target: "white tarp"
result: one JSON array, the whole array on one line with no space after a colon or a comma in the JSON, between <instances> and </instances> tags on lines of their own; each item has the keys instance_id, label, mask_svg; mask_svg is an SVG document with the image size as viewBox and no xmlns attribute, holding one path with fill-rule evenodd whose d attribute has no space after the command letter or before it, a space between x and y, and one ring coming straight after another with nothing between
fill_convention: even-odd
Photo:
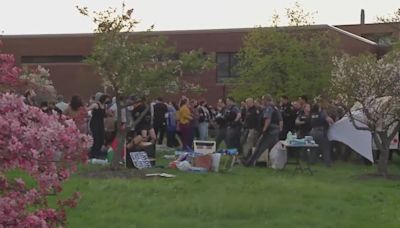
<instances>
[{"instance_id":1,"label":"white tarp","mask_svg":"<svg viewBox=\"0 0 400 228\"><path fill-rule=\"evenodd\" d=\"M366 158L373 163L372 142L372 135L370 131L362 130L357 130L352 123L348 117L344 117L332 125L329 129L328 133L328 137L330 141L338 141L343 143L347 145L351 148L356 152ZM366 127L360 123L356 123L362 127Z\"/></svg>"}]
</instances>

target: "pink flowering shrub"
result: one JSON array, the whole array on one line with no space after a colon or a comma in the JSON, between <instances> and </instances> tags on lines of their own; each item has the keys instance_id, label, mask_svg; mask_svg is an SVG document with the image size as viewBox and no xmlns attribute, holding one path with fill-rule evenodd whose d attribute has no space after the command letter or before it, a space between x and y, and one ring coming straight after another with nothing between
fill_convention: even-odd
<instances>
[{"instance_id":1,"label":"pink flowering shrub","mask_svg":"<svg viewBox=\"0 0 400 228\"><path fill-rule=\"evenodd\" d=\"M0 223L0 227L54 227L64 225L66 220L65 208L75 206L80 196L77 192L69 199L63 200L59 199L56 208L50 208L47 201L49 194L56 195L63 190L61 185L77 168L77 164L87 162L87 151L91 144L91 138L80 133L73 121L57 115L49 115L42 112L39 108L27 105L20 95L8 93L0 93ZM20 83L19 77L21 70L13 65L14 61L13 56L0 54L0 86L4 92ZM9 171L20 170L25 172L36 182L28 187L22 178L12 179L8 177Z\"/></svg>"},{"instance_id":2,"label":"pink flowering shrub","mask_svg":"<svg viewBox=\"0 0 400 228\"><path fill-rule=\"evenodd\" d=\"M0 53L0 86L5 86L10 87L18 85L21 81L19 78L19 74L23 71L21 69L15 66L15 60L13 55L5 54Z\"/></svg>"}]
</instances>

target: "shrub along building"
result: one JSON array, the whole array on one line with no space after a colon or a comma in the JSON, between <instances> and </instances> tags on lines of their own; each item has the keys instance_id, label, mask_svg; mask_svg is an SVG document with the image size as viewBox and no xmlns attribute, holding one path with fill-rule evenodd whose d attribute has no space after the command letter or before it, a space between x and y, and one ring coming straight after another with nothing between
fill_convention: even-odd
<instances>
[{"instance_id":1,"label":"shrub along building","mask_svg":"<svg viewBox=\"0 0 400 228\"><path fill-rule=\"evenodd\" d=\"M41 65L46 68L50 69L51 77L58 92L67 98L76 94L80 95L85 99L99 91L103 91L101 80L92 67L82 62L90 54L94 41L94 34L58 34L56 35L7 35L2 38L3 43L2 52L14 54L18 64L24 66ZM243 45L243 39L253 28L237 29L194 30L180 31L169 31L151 32L152 35L161 35L166 37L171 44L176 46L177 51L188 51L201 48L206 53L215 53L216 59L216 65L214 69L193 78L207 91L201 94L193 94L193 96L204 98L213 104L217 99L226 96L225 79L237 76L234 67L237 62L235 55ZM391 24L359 24L357 25L342 25L338 26L320 25L314 25L300 28L308 32L327 31L338 39L338 48L343 52L354 55L366 52L374 53L379 57L387 51L387 46L393 37L400 37L400 32ZM169 96L175 100L179 94ZM284 27L283 30L290 30L294 27Z\"/></svg>"}]
</instances>

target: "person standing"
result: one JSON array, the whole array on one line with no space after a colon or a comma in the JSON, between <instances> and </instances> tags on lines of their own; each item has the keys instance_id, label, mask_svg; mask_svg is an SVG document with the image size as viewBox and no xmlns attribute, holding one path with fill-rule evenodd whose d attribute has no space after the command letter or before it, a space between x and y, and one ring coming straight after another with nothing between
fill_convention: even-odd
<instances>
[{"instance_id":1,"label":"person standing","mask_svg":"<svg viewBox=\"0 0 400 228\"><path fill-rule=\"evenodd\" d=\"M299 139L300 138L304 138L304 137L309 135L311 130L311 118L310 109L311 109L309 104L305 104L303 109L299 111L298 115L296 119L295 124L297 130L296 133Z\"/></svg>"},{"instance_id":2,"label":"person standing","mask_svg":"<svg viewBox=\"0 0 400 228\"><path fill-rule=\"evenodd\" d=\"M191 141L195 140L194 139L199 137L199 119L198 104L197 100L193 99L192 99L188 105L189 108L191 113L192 119L190 123L191 127L192 127L191 134Z\"/></svg>"},{"instance_id":3,"label":"person standing","mask_svg":"<svg viewBox=\"0 0 400 228\"><path fill-rule=\"evenodd\" d=\"M125 102L125 97L121 96L120 98L119 96L119 103L121 111L121 119L119 124L122 126L125 126L127 122L127 110ZM117 98L113 96L111 105L109 109L109 110L112 115L112 118L115 120L113 121L117 121L118 117L117 108Z\"/></svg>"},{"instance_id":4,"label":"person standing","mask_svg":"<svg viewBox=\"0 0 400 228\"><path fill-rule=\"evenodd\" d=\"M161 145L163 142L164 136L166 132L167 128L166 115L167 117L168 112L168 108L166 104L164 103L162 98L157 98L153 107L153 124L155 132L156 135L158 140L158 144Z\"/></svg>"},{"instance_id":5,"label":"person standing","mask_svg":"<svg viewBox=\"0 0 400 228\"><path fill-rule=\"evenodd\" d=\"M191 120L193 119L192 114L189 107L188 106L188 102L189 102L187 98L183 98L180 103L180 107L179 111L178 120L180 133L182 144L182 148L183 150L187 150L188 148L192 148L193 140L192 135L192 131Z\"/></svg>"},{"instance_id":6,"label":"person standing","mask_svg":"<svg viewBox=\"0 0 400 228\"><path fill-rule=\"evenodd\" d=\"M176 147L180 144L176 138L177 126L176 112L177 109L176 104L175 104L172 102L168 104L168 111L166 120L167 124L167 147L172 147L170 148Z\"/></svg>"},{"instance_id":7,"label":"person standing","mask_svg":"<svg viewBox=\"0 0 400 228\"><path fill-rule=\"evenodd\" d=\"M226 143L225 138L226 140L226 131L227 127L225 117L225 104L223 100L221 99L220 98L217 104L217 108L215 117L215 121L217 130L216 135L216 148L218 149L222 141L224 141L226 145Z\"/></svg>"},{"instance_id":8,"label":"person standing","mask_svg":"<svg viewBox=\"0 0 400 228\"><path fill-rule=\"evenodd\" d=\"M206 103L203 99L202 102L201 100L197 109L199 114L199 139L202 140L207 140L208 138L208 133L210 117L210 113L206 106Z\"/></svg>"},{"instance_id":9,"label":"person standing","mask_svg":"<svg viewBox=\"0 0 400 228\"><path fill-rule=\"evenodd\" d=\"M88 127L87 123L88 119L88 115L87 111L84 107L82 100L79 96L72 96L70 103L68 107L65 111L65 115L69 116L75 123L77 127L83 135L88 133Z\"/></svg>"},{"instance_id":10,"label":"person standing","mask_svg":"<svg viewBox=\"0 0 400 228\"><path fill-rule=\"evenodd\" d=\"M151 121L151 114L150 105L146 104L146 100L144 97L140 98L134 103L134 107L132 113L132 121L136 123L136 126L134 126L134 130L138 136L139 135L140 135L145 139L154 143L156 142L156 136Z\"/></svg>"},{"instance_id":11,"label":"person standing","mask_svg":"<svg viewBox=\"0 0 400 228\"><path fill-rule=\"evenodd\" d=\"M302 109L303 109L305 104L308 104L308 97L305 95L303 95L298 98L298 102L301 108Z\"/></svg>"},{"instance_id":12,"label":"person standing","mask_svg":"<svg viewBox=\"0 0 400 228\"><path fill-rule=\"evenodd\" d=\"M241 112L239 107L235 104L235 100L231 97L226 98L226 103L227 107L225 113L225 118L227 126L226 137L226 145L228 149L231 149L236 148L239 152L241 149L240 143L241 129Z\"/></svg>"},{"instance_id":13,"label":"person standing","mask_svg":"<svg viewBox=\"0 0 400 228\"><path fill-rule=\"evenodd\" d=\"M247 103L246 101L242 101L240 105L241 117L241 123L244 124L246 115L246 112L248 108Z\"/></svg>"},{"instance_id":14,"label":"person standing","mask_svg":"<svg viewBox=\"0 0 400 228\"><path fill-rule=\"evenodd\" d=\"M89 124L92 137L93 137L93 145L91 148L90 155L89 153L89 158L100 158L101 156L101 149L104 144L105 138L105 131L104 120L106 115L105 106L108 101L108 96L104 94L100 96L99 100L88 107L88 110L92 111L91 112L91 117L90 124Z\"/></svg>"},{"instance_id":15,"label":"person standing","mask_svg":"<svg viewBox=\"0 0 400 228\"><path fill-rule=\"evenodd\" d=\"M64 102L64 99L62 95L58 95L57 98L57 103L55 105L60 111L61 109L61 111L63 114L68 107L68 104Z\"/></svg>"},{"instance_id":16,"label":"person standing","mask_svg":"<svg viewBox=\"0 0 400 228\"><path fill-rule=\"evenodd\" d=\"M334 123L333 119L331 118L321 106L321 102L317 102L319 103L313 105L311 109L311 125L312 129L310 133L310 134L318 145L319 145L319 152L322 154L324 162L327 167L331 167L331 154L330 141L328 140L327 133L329 126Z\"/></svg>"},{"instance_id":17,"label":"person standing","mask_svg":"<svg viewBox=\"0 0 400 228\"><path fill-rule=\"evenodd\" d=\"M242 152L244 158L248 157L252 149L256 144L257 140L259 136L260 126L260 122L261 114L260 109L259 109L255 106L253 98L247 98L246 101L247 108L246 113L244 124L244 128L248 131L247 136L244 141Z\"/></svg>"},{"instance_id":18,"label":"person standing","mask_svg":"<svg viewBox=\"0 0 400 228\"><path fill-rule=\"evenodd\" d=\"M297 116L287 96L281 96L280 99L280 110L283 121L283 128L280 134L280 140L285 140L288 132L290 131L290 132L294 133L295 127L295 121Z\"/></svg>"},{"instance_id":19,"label":"person standing","mask_svg":"<svg viewBox=\"0 0 400 228\"><path fill-rule=\"evenodd\" d=\"M274 145L279 141L279 134L283 127L282 118L278 108L274 105L273 100L271 95L267 94L263 99L265 107L263 115L263 120L264 124L262 130L262 134L259 139L255 150L248 160L244 162L244 166L253 166L261 155L267 149L271 150Z\"/></svg>"}]
</instances>

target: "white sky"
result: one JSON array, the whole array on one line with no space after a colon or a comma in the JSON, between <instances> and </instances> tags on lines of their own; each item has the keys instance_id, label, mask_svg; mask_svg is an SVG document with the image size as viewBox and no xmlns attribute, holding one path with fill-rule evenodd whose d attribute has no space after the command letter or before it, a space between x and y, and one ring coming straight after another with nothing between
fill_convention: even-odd
<instances>
[{"instance_id":1,"label":"white sky","mask_svg":"<svg viewBox=\"0 0 400 228\"><path fill-rule=\"evenodd\" d=\"M284 9L294 5L295 0L125 0L127 5L135 9L134 13L136 18L142 21L138 26L137 30L146 30L150 25L155 24L155 30L175 30L198 29L231 28L252 27L256 25L270 25L270 18L276 12L283 14ZM87 6L92 10L104 9L109 6L120 7L122 0L0 0L0 32L4 31L4 35L13 34L42 34L65 33L81 33L93 31L93 25L89 18L80 15L74 5ZM355 24L360 22L360 9L366 9L366 23L376 22L376 17L393 13L395 9L400 8L400 0L297 0L306 11L318 11L314 21L318 24Z\"/></svg>"}]
</instances>

